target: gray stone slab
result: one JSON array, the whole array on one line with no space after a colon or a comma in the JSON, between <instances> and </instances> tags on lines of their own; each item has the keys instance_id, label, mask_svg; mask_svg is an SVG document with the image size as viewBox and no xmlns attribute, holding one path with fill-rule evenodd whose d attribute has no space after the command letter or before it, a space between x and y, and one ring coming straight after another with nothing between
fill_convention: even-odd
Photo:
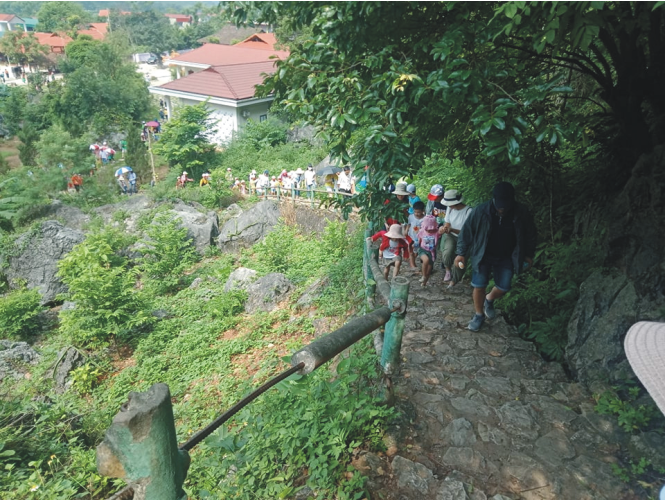
<instances>
[{"instance_id":1,"label":"gray stone slab","mask_svg":"<svg viewBox=\"0 0 666 500\"><path fill-rule=\"evenodd\" d=\"M488 417L494 413L494 410L486 405L469 399L464 397L451 398L450 404L463 415L469 417Z\"/></svg>"},{"instance_id":2,"label":"gray stone slab","mask_svg":"<svg viewBox=\"0 0 666 500\"><path fill-rule=\"evenodd\" d=\"M502 397L507 398L514 398L518 396L520 392L519 390L515 388L509 379L501 377L480 377L475 377L475 381L480 387L485 394L494 398Z\"/></svg>"},{"instance_id":3,"label":"gray stone slab","mask_svg":"<svg viewBox=\"0 0 666 500\"><path fill-rule=\"evenodd\" d=\"M467 385L470 381L469 377L452 375L445 381L444 386L452 390L462 392L460 391L464 391Z\"/></svg>"},{"instance_id":4,"label":"gray stone slab","mask_svg":"<svg viewBox=\"0 0 666 500\"><path fill-rule=\"evenodd\" d=\"M442 434L442 437L446 444L457 447L464 447L473 445L477 440L472 424L467 420L463 418L459 418L454 420L447 426Z\"/></svg>"},{"instance_id":5,"label":"gray stone slab","mask_svg":"<svg viewBox=\"0 0 666 500\"><path fill-rule=\"evenodd\" d=\"M450 332L447 338L450 343L456 348L462 350L469 350L474 349L477 345L476 339L472 337L468 334L456 332Z\"/></svg>"},{"instance_id":6,"label":"gray stone slab","mask_svg":"<svg viewBox=\"0 0 666 500\"><path fill-rule=\"evenodd\" d=\"M499 429L490 426L482 422L478 422L477 428L479 436L483 442L491 442L497 445L502 446L509 446L511 442L510 438L504 432Z\"/></svg>"},{"instance_id":7,"label":"gray stone slab","mask_svg":"<svg viewBox=\"0 0 666 500\"><path fill-rule=\"evenodd\" d=\"M556 467L560 466L563 462L572 458L576 455L576 451L564 432L558 429L555 429L538 439L535 444L535 452L536 456L547 464Z\"/></svg>"},{"instance_id":8,"label":"gray stone slab","mask_svg":"<svg viewBox=\"0 0 666 500\"><path fill-rule=\"evenodd\" d=\"M430 363L436 360L431 354L420 352L407 352L403 354L407 361L407 363L415 365L422 365Z\"/></svg>"},{"instance_id":9,"label":"gray stone slab","mask_svg":"<svg viewBox=\"0 0 666 500\"><path fill-rule=\"evenodd\" d=\"M613 473L610 464L582 455L565 465L569 472L582 484L608 498L624 498L623 492L624 486L618 478Z\"/></svg>"},{"instance_id":10,"label":"gray stone slab","mask_svg":"<svg viewBox=\"0 0 666 500\"><path fill-rule=\"evenodd\" d=\"M511 401L501 406L497 411L502 427L511 434L527 439L533 440L537 439L539 426L536 421L535 413L530 406L526 405L519 401Z\"/></svg>"},{"instance_id":11,"label":"gray stone slab","mask_svg":"<svg viewBox=\"0 0 666 500\"><path fill-rule=\"evenodd\" d=\"M429 491L429 482L433 480L433 476L432 471L427 468L423 465L404 458L400 456L396 456L393 460L391 466L397 480L398 487L414 494L420 493L425 496Z\"/></svg>"},{"instance_id":12,"label":"gray stone slab","mask_svg":"<svg viewBox=\"0 0 666 500\"><path fill-rule=\"evenodd\" d=\"M435 498L437 500L469 500L469 497L462 482L454 479L451 479L447 477L441 484Z\"/></svg>"},{"instance_id":13,"label":"gray stone slab","mask_svg":"<svg viewBox=\"0 0 666 500\"><path fill-rule=\"evenodd\" d=\"M569 423L576 419L579 415L568 407L547 396L538 396L536 404L532 404L537 410L539 415L544 421L556 425L567 427Z\"/></svg>"}]
</instances>

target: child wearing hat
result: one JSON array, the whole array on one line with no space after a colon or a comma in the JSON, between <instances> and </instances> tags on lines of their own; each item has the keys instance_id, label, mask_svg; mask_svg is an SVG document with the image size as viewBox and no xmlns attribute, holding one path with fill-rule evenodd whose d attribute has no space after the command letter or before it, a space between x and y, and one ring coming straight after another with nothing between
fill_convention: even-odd
<instances>
[{"instance_id":1,"label":"child wearing hat","mask_svg":"<svg viewBox=\"0 0 666 500\"><path fill-rule=\"evenodd\" d=\"M457 266L453 266L453 262L456 256L456 249L458 241L458 236L472 209L464 203L464 197L455 189L445 191L443 198L442 203L448 207L445 218L445 224L440 230L443 235L444 240L443 245L442 260L446 273L444 279L448 284L447 288L451 288L463 278L464 270Z\"/></svg>"},{"instance_id":2,"label":"child wearing hat","mask_svg":"<svg viewBox=\"0 0 666 500\"><path fill-rule=\"evenodd\" d=\"M409 210L409 214L413 214L414 212L414 204L421 201L419 197L416 194L416 187L414 184L410 184L406 186L406 191L408 194L408 201L410 206Z\"/></svg>"},{"instance_id":3,"label":"child wearing hat","mask_svg":"<svg viewBox=\"0 0 666 500\"><path fill-rule=\"evenodd\" d=\"M421 201L417 201L414 205L414 212L409 215L408 222L406 225L405 230L408 236L412 241L410 244L410 253L409 257L410 269L416 272L419 270L417 266L415 257L419 247L418 244L418 233L425 216L425 204Z\"/></svg>"},{"instance_id":4,"label":"child wearing hat","mask_svg":"<svg viewBox=\"0 0 666 500\"><path fill-rule=\"evenodd\" d=\"M422 288L426 286L436 260L436 250L440 237L437 220L433 215L425 216L421 224L421 228L417 234L418 240L418 249L417 254L422 263L422 277L420 280Z\"/></svg>"},{"instance_id":5,"label":"child wearing hat","mask_svg":"<svg viewBox=\"0 0 666 500\"><path fill-rule=\"evenodd\" d=\"M382 239L379 249L382 256L385 267L383 273L387 281L391 266L394 266L393 277L398 275L403 258L409 257L409 249L408 244L403 234L401 224L392 224L388 231L380 231L367 239L374 241L380 238Z\"/></svg>"}]
</instances>

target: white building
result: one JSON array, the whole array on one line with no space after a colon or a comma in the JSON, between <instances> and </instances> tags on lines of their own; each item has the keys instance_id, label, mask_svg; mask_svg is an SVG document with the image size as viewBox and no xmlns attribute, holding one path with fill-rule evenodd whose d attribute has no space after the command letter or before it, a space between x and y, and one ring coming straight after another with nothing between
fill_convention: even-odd
<instances>
[{"instance_id":1,"label":"white building","mask_svg":"<svg viewBox=\"0 0 666 500\"><path fill-rule=\"evenodd\" d=\"M176 79L160 86L148 87L151 93L160 96L166 103L168 117L173 116L174 108L183 105L193 105L207 100L213 116L218 122L213 141L221 144L229 141L235 131L240 130L248 120L262 121L266 119L274 97L255 98L255 87L263 82L265 76L275 72L275 58L282 59L288 57L288 52L274 50L275 36L268 33L256 33L241 43L233 45L205 44L199 48L170 60L169 65L176 68Z\"/></svg>"}]
</instances>

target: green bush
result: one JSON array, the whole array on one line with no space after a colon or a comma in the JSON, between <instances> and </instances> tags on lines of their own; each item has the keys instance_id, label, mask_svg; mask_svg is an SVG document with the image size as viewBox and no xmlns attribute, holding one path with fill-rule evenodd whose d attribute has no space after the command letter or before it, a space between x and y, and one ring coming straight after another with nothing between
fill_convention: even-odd
<instances>
[{"instance_id":1,"label":"green bush","mask_svg":"<svg viewBox=\"0 0 666 500\"><path fill-rule=\"evenodd\" d=\"M156 215L152 222L146 229L147 239L142 241L145 246L140 250L143 255L140 268L146 281L146 285L158 294L175 291L182 279L183 271L197 261L199 257L194 248L191 241L187 238L187 229L180 226L180 220L165 212L161 212Z\"/></svg>"},{"instance_id":2,"label":"green bush","mask_svg":"<svg viewBox=\"0 0 666 500\"><path fill-rule=\"evenodd\" d=\"M119 250L126 247L131 240L118 230L106 229L101 231L89 233L84 241L73 248L69 254L59 262L59 276L69 289L68 298L76 303L76 308L61 312L61 328L77 345L101 347L107 345L110 340L127 340L133 331L150 323L151 317L148 312L145 298L135 287L138 271L128 268L127 259L118 254Z\"/></svg>"},{"instance_id":3,"label":"green bush","mask_svg":"<svg viewBox=\"0 0 666 500\"><path fill-rule=\"evenodd\" d=\"M21 288L0 297L0 330L3 335L14 337L25 337L31 333L38 326L38 316L45 309L40 304L41 296L35 288L30 290Z\"/></svg>"},{"instance_id":4,"label":"green bush","mask_svg":"<svg viewBox=\"0 0 666 500\"><path fill-rule=\"evenodd\" d=\"M289 279L295 282L303 282L319 275L334 262L342 257L347 251L349 247L349 239L347 235L347 223L341 222L329 221L326 227L321 235L309 234L305 235L300 233L297 227L284 224L279 224L265 237L263 241L253 246L251 250L241 258L242 264L256 270L261 274L276 272L284 273Z\"/></svg>"}]
</instances>

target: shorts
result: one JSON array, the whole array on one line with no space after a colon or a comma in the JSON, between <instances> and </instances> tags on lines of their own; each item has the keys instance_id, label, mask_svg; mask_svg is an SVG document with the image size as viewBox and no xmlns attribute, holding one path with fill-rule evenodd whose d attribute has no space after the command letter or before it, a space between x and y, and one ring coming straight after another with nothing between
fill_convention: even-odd
<instances>
[{"instance_id":1,"label":"shorts","mask_svg":"<svg viewBox=\"0 0 666 500\"><path fill-rule=\"evenodd\" d=\"M389 258L383 257L383 262L386 267L390 267L390 266L395 264L396 263L401 263L403 259L401 255L396 255L395 257L391 258Z\"/></svg>"},{"instance_id":2,"label":"shorts","mask_svg":"<svg viewBox=\"0 0 666 500\"><path fill-rule=\"evenodd\" d=\"M500 290L507 293L511 287L511 283L514 272L514 267L511 257L501 259L499 258L485 258L484 256L478 267L478 273L474 270L471 283L473 288L487 288L489 281L491 271L495 281L495 286Z\"/></svg>"},{"instance_id":3,"label":"shorts","mask_svg":"<svg viewBox=\"0 0 666 500\"><path fill-rule=\"evenodd\" d=\"M419 257L423 255L426 255L428 259L429 263L434 265L434 261L432 253L419 247L417 252L417 256Z\"/></svg>"}]
</instances>

